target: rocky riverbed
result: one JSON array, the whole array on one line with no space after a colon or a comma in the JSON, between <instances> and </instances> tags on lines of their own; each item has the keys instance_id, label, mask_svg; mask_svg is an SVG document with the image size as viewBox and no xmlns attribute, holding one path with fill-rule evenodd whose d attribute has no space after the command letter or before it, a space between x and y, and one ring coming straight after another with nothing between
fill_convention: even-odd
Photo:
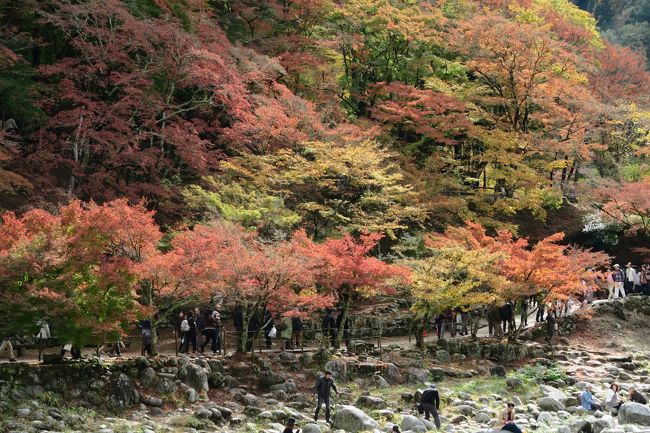
<instances>
[{"instance_id":1,"label":"rocky riverbed","mask_svg":"<svg viewBox=\"0 0 650 433\"><path fill-rule=\"evenodd\" d=\"M375 350L353 355L324 352L266 354L253 358L188 356L126 359L110 362L95 360L54 365L1 364L0 372L0 431L4 433L33 432L153 433L164 432L280 432L289 416L296 418L303 433L388 432L395 423L403 430L420 433L436 429L416 414L415 405L423 389L435 381L440 391L442 431L463 433L492 432L499 427L498 416L508 400L517 404L516 422L525 431L568 433L614 433L650 431L650 407L626 403L617 415L607 412L586 412L579 407L577 397L587 384L593 384L596 397L602 399L609 384L615 380L622 387L621 397L624 401L631 384L647 395L650 391L650 340L625 339L626 332L644 332L636 323L649 317L639 305L647 305L648 300L637 300L598 312L592 322L616 320L618 307L626 314L625 324L631 329L618 329L617 342L605 343L598 337L598 345L590 345L581 333L579 341L560 336L552 349L531 340L517 347L493 341L482 341L479 349L467 354L442 343L421 351L395 345L384 349L381 355ZM340 393L334 400L333 423L313 422L314 397L309 390L323 367L334 371ZM634 341L634 346L627 346L625 341Z\"/></svg>"}]
</instances>

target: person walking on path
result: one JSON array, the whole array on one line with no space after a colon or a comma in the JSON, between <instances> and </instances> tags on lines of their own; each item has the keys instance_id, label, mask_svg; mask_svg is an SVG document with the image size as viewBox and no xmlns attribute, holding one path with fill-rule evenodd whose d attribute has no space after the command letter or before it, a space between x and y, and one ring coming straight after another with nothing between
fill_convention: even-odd
<instances>
[{"instance_id":1,"label":"person walking on path","mask_svg":"<svg viewBox=\"0 0 650 433\"><path fill-rule=\"evenodd\" d=\"M329 337L331 346L335 346L336 336L336 322L334 317L332 313L332 310L328 309L323 319L322 324L323 337Z\"/></svg>"},{"instance_id":2,"label":"person walking on path","mask_svg":"<svg viewBox=\"0 0 650 433\"><path fill-rule=\"evenodd\" d=\"M283 317L280 326L280 335L283 347L283 349L293 349L292 345L293 323L291 317Z\"/></svg>"},{"instance_id":3,"label":"person walking on path","mask_svg":"<svg viewBox=\"0 0 650 433\"><path fill-rule=\"evenodd\" d=\"M265 307L263 317L263 327L262 325L264 335L266 348L269 349L272 347L272 341L273 337L270 334L275 325L274 322L272 313L268 307Z\"/></svg>"},{"instance_id":4,"label":"person walking on path","mask_svg":"<svg viewBox=\"0 0 650 433\"><path fill-rule=\"evenodd\" d=\"M641 288L641 292L646 295L650 295L650 289L649 285L650 281L650 268L647 264L643 264L641 268L639 273L639 277Z\"/></svg>"},{"instance_id":5,"label":"person walking on path","mask_svg":"<svg viewBox=\"0 0 650 433\"><path fill-rule=\"evenodd\" d=\"M549 310L547 315L546 322L546 340L548 343L550 345L555 334L556 323L556 319L553 311Z\"/></svg>"},{"instance_id":6,"label":"person walking on path","mask_svg":"<svg viewBox=\"0 0 650 433\"><path fill-rule=\"evenodd\" d=\"M429 388L423 392L420 402L425 415L425 420L429 420L432 415L437 429L439 429L441 425L439 415L438 413L440 402L439 392L438 391L435 384L431 384Z\"/></svg>"},{"instance_id":7,"label":"person walking on path","mask_svg":"<svg viewBox=\"0 0 650 433\"><path fill-rule=\"evenodd\" d=\"M593 388L591 384L588 384L585 389L580 395L581 403L582 408L589 411L602 411L602 408L595 398L593 396Z\"/></svg>"},{"instance_id":8,"label":"person walking on path","mask_svg":"<svg viewBox=\"0 0 650 433\"><path fill-rule=\"evenodd\" d=\"M626 276L625 272L621 269L619 264L615 264L613 274L612 272L612 277L614 281L614 298L622 297L626 297L626 294L624 284Z\"/></svg>"},{"instance_id":9,"label":"person walking on path","mask_svg":"<svg viewBox=\"0 0 650 433\"><path fill-rule=\"evenodd\" d=\"M314 421L318 421L319 413L323 404L325 404L325 418L328 423L330 422L330 397L332 389L338 396L338 391L336 386L332 377L332 372L328 370L318 379L314 387L314 391L317 396L317 405L314 417Z\"/></svg>"},{"instance_id":10,"label":"person walking on path","mask_svg":"<svg viewBox=\"0 0 650 433\"><path fill-rule=\"evenodd\" d=\"M292 331L291 344L294 348L298 349L302 347L302 342L303 324L301 318L297 316L292 318Z\"/></svg>"},{"instance_id":11,"label":"person walking on path","mask_svg":"<svg viewBox=\"0 0 650 433\"><path fill-rule=\"evenodd\" d=\"M536 298L537 306L536 319L536 323L544 322L544 312L545 310L544 297L542 294L538 294Z\"/></svg>"},{"instance_id":12,"label":"person walking on path","mask_svg":"<svg viewBox=\"0 0 650 433\"><path fill-rule=\"evenodd\" d=\"M153 354L152 347L152 340L151 319L144 319L140 321L140 326L142 334L142 356L150 356Z\"/></svg>"},{"instance_id":13,"label":"person walking on path","mask_svg":"<svg viewBox=\"0 0 650 433\"><path fill-rule=\"evenodd\" d=\"M186 320L188 325L185 337L182 353L188 353L190 345L191 343L193 353L196 353L197 345L197 332L196 323L193 311L191 309L187 315Z\"/></svg>"},{"instance_id":14,"label":"person walking on path","mask_svg":"<svg viewBox=\"0 0 650 433\"><path fill-rule=\"evenodd\" d=\"M196 339L196 345L200 350L203 344L205 337L203 331L205 327L205 316L201 314L199 308L195 308L194 311L195 325L196 331L195 329Z\"/></svg>"},{"instance_id":15,"label":"person walking on path","mask_svg":"<svg viewBox=\"0 0 650 433\"><path fill-rule=\"evenodd\" d=\"M638 278L636 271L633 266L631 262L626 263L625 276L625 289L628 294L635 292L635 287L637 286Z\"/></svg>"},{"instance_id":16,"label":"person walking on path","mask_svg":"<svg viewBox=\"0 0 650 433\"><path fill-rule=\"evenodd\" d=\"M522 433L521 429L518 427L514 421L515 413L515 404L512 402L508 402L501 418L501 419L504 424L501 430L508 431L515 433Z\"/></svg>"},{"instance_id":17,"label":"person walking on path","mask_svg":"<svg viewBox=\"0 0 650 433\"><path fill-rule=\"evenodd\" d=\"M220 349L218 345L218 339L217 320L220 324L220 318L219 314L216 310L211 312L208 309L204 317L205 327L203 331L205 338L200 348L201 352L204 352L207 344L211 342L211 349L213 354L216 354Z\"/></svg>"},{"instance_id":18,"label":"person walking on path","mask_svg":"<svg viewBox=\"0 0 650 433\"><path fill-rule=\"evenodd\" d=\"M631 402L633 402L645 405L647 404L647 401L646 396L637 391L635 387L630 387L629 390L629 398Z\"/></svg>"},{"instance_id":19,"label":"person walking on path","mask_svg":"<svg viewBox=\"0 0 650 433\"><path fill-rule=\"evenodd\" d=\"M181 341L179 351L181 353L185 353L189 345L189 340L190 326L189 321L187 316L186 318L182 312L180 315L180 321L179 330L181 337Z\"/></svg>"}]
</instances>

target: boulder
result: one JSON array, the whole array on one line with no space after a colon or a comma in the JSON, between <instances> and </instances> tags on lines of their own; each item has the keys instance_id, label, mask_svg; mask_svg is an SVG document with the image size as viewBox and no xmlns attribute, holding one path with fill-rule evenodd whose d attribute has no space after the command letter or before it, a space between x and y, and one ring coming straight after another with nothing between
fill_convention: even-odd
<instances>
[{"instance_id":1,"label":"boulder","mask_svg":"<svg viewBox=\"0 0 650 433\"><path fill-rule=\"evenodd\" d=\"M334 429L341 429L353 433L361 431L371 430L379 427L379 424L359 408L349 405L343 405L338 407L332 419L333 423L332 425Z\"/></svg>"},{"instance_id":2,"label":"boulder","mask_svg":"<svg viewBox=\"0 0 650 433\"><path fill-rule=\"evenodd\" d=\"M613 427L613 423L607 418L602 418L600 419L596 419L592 424L592 432L595 433L600 433L604 430Z\"/></svg>"},{"instance_id":3,"label":"boulder","mask_svg":"<svg viewBox=\"0 0 650 433\"><path fill-rule=\"evenodd\" d=\"M456 408L462 415L469 416L473 416L474 412L474 408L472 406L465 404L461 405L456 407L458 408Z\"/></svg>"},{"instance_id":4,"label":"boulder","mask_svg":"<svg viewBox=\"0 0 650 433\"><path fill-rule=\"evenodd\" d=\"M524 384L523 383L520 378L514 377L510 377L506 379L506 383L509 388L517 388L522 386Z\"/></svg>"},{"instance_id":5,"label":"boulder","mask_svg":"<svg viewBox=\"0 0 650 433\"><path fill-rule=\"evenodd\" d=\"M356 400L355 405L361 407L376 409L385 409L388 405L385 400L379 397L371 396L364 396L362 395Z\"/></svg>"},{"instance_id":6,"label":"boulder","mask_svg":"<svg viewBox=\"0 0 650 433\"><path fill-rule=\"evenodd\" d=\"M427 431L427 427L423 421L423 420L416 417L412 415L403 415L402 420L401 426L401 430L405 432L407 431L411 431L415 433L423 433Z\"/></svg>"},{"instance_id":7,"label":"boulder","mask_svg":"<svg viewBox=\"0 0 650 433\"><path fill-rule=\"evenodd\" d=\"M435 355L438 360L443 363L447 363L451 361L451 356L449 352L445 350L436 350Z\"/></svg>"},{"instance_id":8,"label":"boulder","mask_svg":"<svg viewBox=\"0 0 650 433\"><path fill-rule=\"evenodd\" d=\"M302 433L321 433L321 429L320 428L317 424L313 423L308 423L302 426Z\"/></svg>"},{"instance_id":9,"label":"boulder","mask_svg":"<svg viewBox=\"0 0 650 433\"><path fill-rule=\"evenodd\" d=\"M625 403L619 408L618 415L618 420L620 424L634 424L646 426L650 426L650 409L648 406L632 402L630 403Z\"/></svg>"},{"instance_id":10,"label":"boulder","mask_svg":"<svg viewBox=\"0 0 650 433\"><path fill-rule=\"evenodd\" d=\"M259 374L259 383L262 388L268 388L274 385L281 384L285 382L285 378L278 374L271 371L264 371Z\"/></svg>"},{"instance_id":11,"label":"boulder","mask_svg":"<svg viewBox=\"0 0 650 433\"><path fill-rule=\"evenodd\" d=\"M139 399L139 396L137 392L133 387L130 379L125 373L118 373L112 376L110 384L111 384L111 393L119 406L126 406L138 403Z\"/></svg>"},{"instance_id":12,"label":"boulder","mask_svg":"<svg viewBox=\"0 0 650 433\"><path fill-rule=\"evenodd\" d=\"M185 397L188 403L191 404L195 403L199 400L199 396L196 390L192 388L188 388L185 392Z\"/></svg>"},{"instance_id":13,"label":"boulder","mask_svg":"<svg viewBox=\"0 0 650 433\"><path fill-rule=\"evenodd\" d=\"M552 397L543 397L537 401L537 405L543 410L557 412L566 410L564 404Z\"/></svg>"},{"instance_id":14,"label":"boulder","mask_svg":"<svg viewBox=\"0 0 650 433\"><path fill-rule=\"evenodd\" d=\"M592 425L590 421L586 420L580 420L570 425L571 433L592 433Z\"/></svg>"},{"instance_id":15,"label":"boulder","mask_svg":"<svg viewBox=\"0 0 650 433\"><path fill-rule=\"evenodd\" d=\"M544 411L538 414L537 421L540 423L551 424L554 418L552 414L548 411Z\"/></svg>"},{"instance_id":16,"label":"boulder","mask_svg":"<svg viewBox=\"0 0 650 433\"><path fill-rule=\"evenodd\" d=\"M190 363L181 369L181 380L190 387L200 392L209 390L208 377L206 371L201 367L195 364Z\"/></svg>"},{"instance_id":17,"label":"boulder","mask_svg":"<svg viewBox=\"0 0 650 433\"><path fill-rule=\"evenodd\" d=\"M429 381L429 371L424 369L414 368L408 368L408 381L411 383L423 383Z\"/></svg>"},{"instance_id":18,"label":"boulder","mask_svg":"<svg viewBox=\"0 0 650 433\"><path fill-rule=\"evenodd\" d=\"M506 375L506 371L504 367L500 365L496 365L490 368L490 374L493 376L501 377L505 377Z\"/></svg>"},{"instance_id":19,"label":"boulder","mask_svg":"<svg viewBox=\"0 0 650 433\"><path fill-rule=\"evenodd\" d=\"M390 386L390 384L380 375L374 375L373 378L374 381L376 386L379 388L389 388Z\"/></svg>"},{"instance_id":20,"label":"boulder","mask_svg":"<svg viewBox=\"0 0 650 433\"><path fill-rule=\"evenodd\" d=\"M332 360L327 362L325 366L325 370L328 370L332 372L334 377L339 380L343 381L347 379L348 370L348 366L346 361L340 360Z\"/></svg>"},{"instance_id":21,"label":"boulder","mask_svg":"<svg viewBox=\"0 0 650 433\"><path fill-rule=\"evenodd\" d=\"M491 419L490 415L484 412L480 412L478 413L477 413L475 418L476 422L480 423L481 424L486 424L490 423Z\"/></svg>"},{"instance_id":22,"label":"boulder","mask_svg":"<svg viewBox=\"0 0 650 433\"><path fill-rule=\"evenodd\" d=\"M148 406L155 407L161 407L163 406L163 402L160 398L152 396L142 396L140 400L141 402L142 403Z\"/></svg>"}]
</instances>

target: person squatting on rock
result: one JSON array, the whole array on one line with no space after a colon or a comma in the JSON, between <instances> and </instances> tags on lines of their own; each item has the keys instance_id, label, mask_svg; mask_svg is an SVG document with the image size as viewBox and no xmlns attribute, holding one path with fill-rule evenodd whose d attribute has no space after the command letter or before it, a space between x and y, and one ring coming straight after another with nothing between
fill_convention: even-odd
<instances>
[{"instance_id":1,"label":"person squatting on rock","mask_svg":"<svg viewBox=\"0 0 650 433\"><path fill-rule=\"evenodd\" d=\"M595 398L593 396L593 388L591 384L588 384L585 389L580 395L581 403L582 408L586 410L593 411L602 411L602 408Z\"/></svg>"},{"instance_id":2,"label":"person squatting on rock","mask_svg":"<svg viewBox=\"0 0 650 433\"><path fill-rule=\"evenodd\" d=\"M423 392L420 402L426 420L430 420L430 417L433 416L436 428L440 428L441 424L438 412L440 403L439 393L437 389L435 384L431 384L429 388Z\"/></svg>"},{"instance_id":3,"label":"person squatting on rock","mask_svg":"<svg viewBox=\"0 0 650 433\"><path fill-rule=\"evenodd\" d=\"M317 396L317 405L314 417L314 421L318 421L319 413L323 403L325 404L325 417L327 422L330 423L330 401L331 389L338 395L338 391L333 379L331 371L325 371L324 376L319 377L314 387L314 391Z\"/></svg>"},{"instance_id":4,"label":"person squatting on rock","mask_svg":"<svg viewBox=\"0 0 650 433\"><path fill-rule=\"evenodd\" d=\"M645 405L647 404L647 400L645 396L639 392L634 387L630 387L629 390L629 398L631 402L633 402Z\"/></svg>"},{"instance_id":5,"label":"person squatting on rock","mask_svg":"<svg viewBox=\"0 0 650 433\"><path fill-rule=\"evenodd\" d=\"M609 391L608 389L605 399L605 405L610 411L614 410L618 411L618 410L623 403L618 396L619 389L619 385L615 383L611 383Z\"/></svg>"},{"instance_id":6,"label":"person squatting on rock","mask_svg":"<svg viewBox=\"0 0 650 433\"><path fill-rule=\"evenodd\" d=\"M296 426L296 419L294 418L289 418L285 427L283 431L283 433L299 433L300 429L293 430Z\"/></svg>"},{"instance_id":7,"label":"person squatting on rock","mask_svg":"<svg viewBox=\"0 0 650 433\"><path fill-rule=\"evenodd\" d=\"M504 424L501 430L509 431L513 433L522 433L521 429L518 427L514 421L515 413L515 404L512 402L508 402L504 411L501 419Z\"/></svg>"}]
</instances>

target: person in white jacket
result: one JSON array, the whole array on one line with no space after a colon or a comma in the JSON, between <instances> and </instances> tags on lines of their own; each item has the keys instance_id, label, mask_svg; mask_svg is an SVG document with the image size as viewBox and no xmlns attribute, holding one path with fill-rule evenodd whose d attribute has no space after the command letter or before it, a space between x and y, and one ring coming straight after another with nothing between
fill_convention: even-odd
<instances>
[{"instance_id":1,"label":"person in white jacket","mask_svg":"<svg viewBox=\"0 0 650 433\"><path fill-rule=\"evenodd\" d=\"M626 275L625 288L627 293L633 293L636 285L639 280L637 273L629 261L626 266L625 275Z\"/></svg>"},{"instance_id":2,"label":"person in white jacket","mask_svg":"<svg viewBox=\"0 0 650 433\"><path fill-rule=\"evenodd\" d=\"M614 409L618 410L623 403L618 396L619 389L619 385L615 383L610 384L610 389L608 389L605 399L605 406L611 410Z\"/></svg>"}]
</instances>

